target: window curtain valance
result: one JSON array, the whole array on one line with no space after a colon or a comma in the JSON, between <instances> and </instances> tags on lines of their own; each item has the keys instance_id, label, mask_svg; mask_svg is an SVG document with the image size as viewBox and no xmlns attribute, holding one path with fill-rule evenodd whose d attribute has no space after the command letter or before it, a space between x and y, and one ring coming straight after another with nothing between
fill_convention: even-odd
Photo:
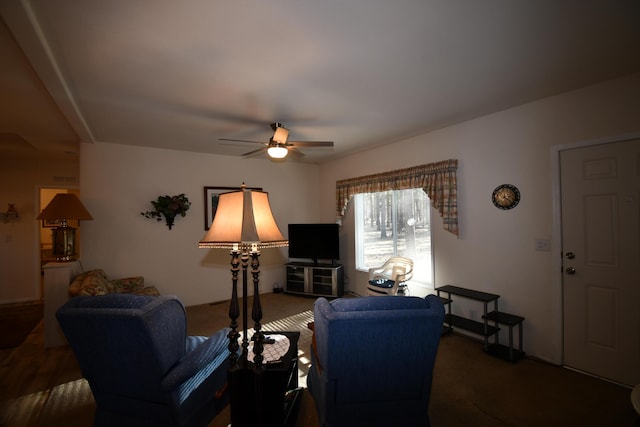
<instances>
[{"instance_id":1,"label":"window curtain valance","mask_svg":"<svg viewBox=\"0 0 640 427\"><path fill-rule=\"evenodd\" d=\"M336 210L338 222L341 222L349 202L354 195L360 193L369 193L393 190L400 190L416 188L422 188L430 199L433 206L441 215L444 229L458 236L457 187L457 159L449 159L449 160L433 163L382 173L342 180L336 182Z\"/></svg>"}]
</instances>

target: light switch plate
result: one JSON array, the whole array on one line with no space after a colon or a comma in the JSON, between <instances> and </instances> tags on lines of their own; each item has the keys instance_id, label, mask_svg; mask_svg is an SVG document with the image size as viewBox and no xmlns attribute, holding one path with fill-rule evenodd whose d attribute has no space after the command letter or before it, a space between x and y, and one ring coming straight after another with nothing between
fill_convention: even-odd
<instances>
[{"instance_id":1,"label":"light switch plate","mask_svg":"<svg viewBox=\"0 0 640 427\"><path fill-rule=\"evenodd\" d=\"M539 238L535 240L535 250L538 251L551 251L551 239Z\"/></svg>"}]
</instances>

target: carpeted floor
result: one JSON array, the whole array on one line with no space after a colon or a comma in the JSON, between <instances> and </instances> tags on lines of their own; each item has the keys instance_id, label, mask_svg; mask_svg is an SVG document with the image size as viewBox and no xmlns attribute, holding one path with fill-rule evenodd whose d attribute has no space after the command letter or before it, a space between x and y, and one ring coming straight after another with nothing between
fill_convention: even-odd
<instances>
[{"instance_id":1,"label":"carpeted floor","mask_svg":"<svg viewBox=\"0 0 640 427\"><path fill-rule=\"evenodd\" d=\"M433 427L537 427L541 426L622 427L636 427L636 416L630 402L630 389L527 357L515 363L506 362L484 353L480 342L457 334L450 334L442 337L436 363L429 411ZM14 397L0 402L0 426L51 427L75 426L91 427L95 405L88 386L75 369L60 369L60 365L73 364L73 358L66 346L42 350L42 323L40 323L24 344L14 350L12 356L5 367L0 366L0 377L15 376L21 381L28 381L29 386ZM297 330L301 333L299 345L300 386L305 386L309 364L308 355L311 333L306 326L311 319L313 299L279 294L268 294L263 297L264 330ZM187 307L189 334L207 335L228 323L226 303ZM304 390L299 408L296 427L316 427L318 423L313 400L307 390ZM227 427L230 420L228 407L210 423L209 427ZM18 373L12 368L19 360L30 360L23 373ZM16 386L11 382L0 381L6 394ZM46 383L45 373L61 370Z\"/></svg>"},{"instance_id":2,"label":"carpeted floor","mask_svg":"<svg viewBox=\"0 0 640 427\"><path fill-rule=\"evenodd\" d=\"M70 425L82 427L89 427L93 425L93 418L95 405L87 380L74 378L50 388L46 388L11 400L0 402L0 427L38 426L47 427L66 427ZM312 333L306 326L312 319L312 313L309 309L314 301L309 299L284 296L288 304L270 309L267 319L276 319L263 324L263 331L299 331L299 386L306 387L306 376L310 362L302 349L309 349ZM229 321L227 315L228 303L220 303L187 307L188 333L192 335L208 335L219 328L226 327ZM307 393L298 413L299 426L311 427L318 426L313 403ZM227 427L230 422L230 414L228 406L211 422L210 427ZM32 341L37 337L39 343L31 342L30 346L42 346L42 326L41 322L30 335ZM277 319L278 316L292 312L296 314ZM65 350L66 346L47 350L50 351ZM265 305L269 304L270 296L266 296ZM253 335L253 329L249 329L248 336Z\"/></svg>"},{"instance_id":3,"label":"carpeted floor","mask_svg":"<svg viewBox=\"0 0 640 427\"><path fill-rule=\"evenodd\" d=\"M35 302L31 302L7 304L0 305L0 349L11 348L19 346L34 328L43 319L43 304L41 300Z\"/></svg>"}]
</instances>

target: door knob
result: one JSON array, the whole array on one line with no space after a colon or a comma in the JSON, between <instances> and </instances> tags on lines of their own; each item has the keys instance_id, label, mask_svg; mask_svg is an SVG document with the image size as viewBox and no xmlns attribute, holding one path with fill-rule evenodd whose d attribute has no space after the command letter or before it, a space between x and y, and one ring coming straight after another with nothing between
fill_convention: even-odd
<instances>
[{"instance_id":1,"label":"door knob","mask_svg":"<svg viewBox=\"0 0 640 427\"><path fill-rule=\"evenodd\" d=\"M566 258L569 259L574 259L575 257L575 253L570 251L566 253Z\"/></svg>"},{"instance_id":2,"label":"door knob","mask_svg":"<svg viewBox=\"0 0 640 427\"><path fill-rule=\"evenodd\" d=\"M565 268L567 269L565 270L568 275L573 275L577 272L576 271L574 267L567 267L569 268Z\"/></svg>"}]
</instances>

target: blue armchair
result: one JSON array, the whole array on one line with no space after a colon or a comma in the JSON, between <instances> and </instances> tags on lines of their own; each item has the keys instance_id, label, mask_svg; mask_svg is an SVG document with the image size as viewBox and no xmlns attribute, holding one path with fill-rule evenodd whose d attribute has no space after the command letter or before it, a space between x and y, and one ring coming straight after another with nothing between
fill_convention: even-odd
<instances>
[{"instance_id":1,"label":"blue armchair","mask_svg":"<svg viewBox=\"0 0 640 427\"><path fill-rule=\"evenodd\" d=\"M110 294L102 296L81 296L70 299L56 313L59 324L67 338L93 393L97 406L95 414L95 426L136 426L206 426L228 402L226 387L229 350L227 335L229 329L220 330L210 337L187 336L185 309L181 302L174 296L142 296L127 294Z\"/></svg>"},{"instance_id":2,"label":"blue armchair","mask_svg":"<svg viewBox=\"0 0 640 427\"><path fill-rule=\"evenodd\" d=\"M314 304L314 334L311 352L312 361L307 380L307 386L314 399L321 426L367 426L430 426L428 409L432 382L432 374L442 329L444 310L442 302L433 294L425 298L389 296L350 298L342 298L331 301L320 297Z\"/></svg>"}]
</instances>

